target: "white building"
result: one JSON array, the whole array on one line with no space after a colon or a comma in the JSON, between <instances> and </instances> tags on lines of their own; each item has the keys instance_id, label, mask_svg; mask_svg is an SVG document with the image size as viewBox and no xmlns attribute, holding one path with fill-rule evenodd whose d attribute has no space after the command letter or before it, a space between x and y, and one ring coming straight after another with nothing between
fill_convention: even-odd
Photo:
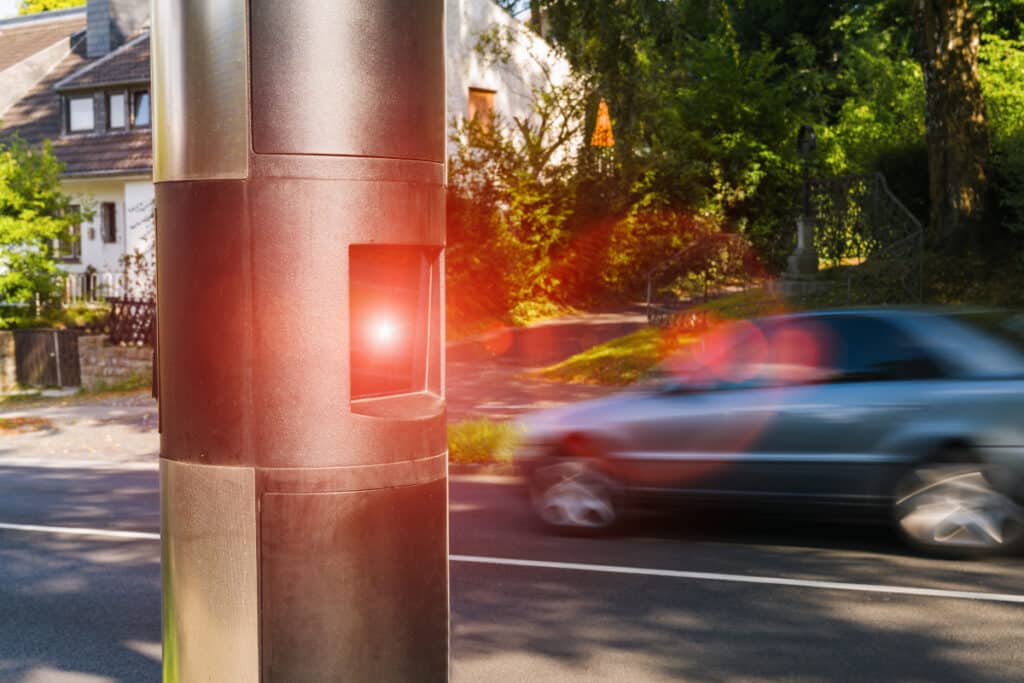
<instances>
[{"instance_id":1,"label":"white building","mask_svg":"<svg viewBox=\"0 0 1024 683\"><path fill-rule=\"evenodd\" d=\"M93 218L83 222L79 239L64 246L63 267L72 274L86 271L119 272L123 255L146 248L153 231L150 221L153 194L149 83L149 0L88 0L88 7L0 20L0 117L4 139L16 134L33 145L49 138L65 167L64 184L67 192L92 208ZM446 0L447 100L449 120L490 109L506 117L530 116L532 90L569 74L569 68L536 33L489 0ZM509 59L501 63L486 59L475 48L482 33L500 30L509 46Z\"/></svg>"}]
</instances>

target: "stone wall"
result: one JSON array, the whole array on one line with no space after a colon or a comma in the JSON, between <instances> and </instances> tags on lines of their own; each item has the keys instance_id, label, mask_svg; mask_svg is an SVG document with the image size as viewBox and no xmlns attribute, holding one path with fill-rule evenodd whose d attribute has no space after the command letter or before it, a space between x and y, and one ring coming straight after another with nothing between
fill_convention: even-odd
<instances>
[{"instance_id":1,"label":"stone wall","mask_svg":"<svg viewBox=\"0 0 1024 683\"><path fill-rule=\"evenodd\" d=\"M78 339L82 387L88 390L142 379L149 381L152 375L152 349L148 347L129 347L115 346L108 343L104 335L83 335Z\"/></svg>"},{"instance_id":2,"label":"stone wall","mask_svg":"<svg viewBox=\"0 0 1024 683\"><path fill-rule=\"evenodd\" d=\"M17 389L16 358L15 355L14 334L9 331L0 331L0 394L12 392Z\"/></svg>"}]
</instances>

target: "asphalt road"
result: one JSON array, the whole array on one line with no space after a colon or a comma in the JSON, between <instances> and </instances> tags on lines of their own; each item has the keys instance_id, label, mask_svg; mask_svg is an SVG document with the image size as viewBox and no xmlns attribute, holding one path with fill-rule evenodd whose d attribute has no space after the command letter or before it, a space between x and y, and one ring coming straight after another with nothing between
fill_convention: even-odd
<instances>
[{"instance_id":1,"label":"asphalt road","mask_svg":"<svg viewBox=\"0 0 1024 683\"><path fill-rule=\"evenodd\" d=\"M1024 667L1024 559L972 562L931 561L908 553L887 530L876 528L752 518L720 518L694 510L635 522L622 536L604 539L560 538L540 534L509 479L456 477L451 486L452 617L453 681L757 681L1016 681ZM22 683L144 682L160 680L160 607L157 484L156 471L0 465L0 680ZM59 534L49 527L113 531L121 536ZM493 564L509 558L526 565Z\"/></svg>"}]
</instances>

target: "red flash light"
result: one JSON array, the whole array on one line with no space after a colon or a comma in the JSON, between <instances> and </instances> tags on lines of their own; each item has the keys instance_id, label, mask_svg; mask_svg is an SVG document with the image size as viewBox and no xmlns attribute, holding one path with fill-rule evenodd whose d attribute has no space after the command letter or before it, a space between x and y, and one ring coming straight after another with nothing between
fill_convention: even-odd
<instances>
[{"instance_id":1,"label":"red flash light","mask_svg":"<svg viewBox=\"0 0 1024 683\"><path fill-rule=\"evenodd\" d=\"M439 360L439 347L431 347L439 333L440 290L437 250L413 245L351 245L349 249L349 306L351 325L351 397L355 400L418 392L427 388L431 358Z\"/></svg>"},{"instance_id":2,"label":"red flash light","mask_svg":"<svg viewBox=\"0 0 1024 683\"><path fill-rule=\"evenodd\" d=\"M392 347L398 341L400 334L399 326L394 317L383 312L372 319L368 329L369 341L379 349L383 348L386 349Z\"/></svg>"}]
</instances>

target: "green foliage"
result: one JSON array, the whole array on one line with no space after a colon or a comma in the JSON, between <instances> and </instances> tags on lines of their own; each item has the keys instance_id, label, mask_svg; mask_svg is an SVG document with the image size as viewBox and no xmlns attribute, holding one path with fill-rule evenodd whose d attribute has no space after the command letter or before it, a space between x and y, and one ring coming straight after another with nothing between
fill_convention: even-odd
<instances>
[{"instance_id":1,"label":"green foliage","mask_svg":"<svg viewBox=\"0 0 1024 683\"><path fill-rule=\"evenodd\" d=\"M543 143L543 132L530 122L518 122L512 125L497 115L491 127L485 128L478 122L460 122L457 131L458 148L449 165L449 223L448 240L449 286L456 307L477 304L483 307L498 306L496 310L511 311L525 302L544 302L552 304L557 300L560 282L552 271L553 252L567 239L566 224L572 206L571 169L537 159Z\"/></svg>"},{"instance_id":2,"label":"green foliage","mask_svg":"<svg viewBox=\"0 0 1024 683\"><path fill-rule=\"evenodd\" d=\"M89 305L79 304L66 307L62 309L59 322L63 327L83 327L87 328L99 326L105 324L106 320L109 316L110 312L109 306L105 304L99 305Z\"/></svg>"},{"instance_id":3,"label":"green foliage","mask_svg":"<svg viewBox=\"0 0 1024 683\"><path fill-rule=\"evenodd\" d=\"M564 284L556 271L556 253L569 242L569 222L575 195L574 151L581 139L582 83L570 78L561 83L551 79L534 93L533 116L509 120L497 114L486 120L456 120L452 139L457 148L449 163L448 245L447 249L449 309L455 321L488 316L522 322L558 312L564 304ZM498 62L508 61L514 35L496 29L480 37L479 48L484 57Z\"/></svg>"},{"instance_id":4,"label":"green foliage","mask_svg":"<svg viewBox=\"0 0 1024 683\"><path fill-rule=\"evenodd\" d=\"M7 394L6 395L0 394L0 406L5 407L18 406L40 402L48 401L47 397L43 397L41 390L24 390L17 393Z\"/></svg>"},{"instance_id":5,"label":"green foliage","mask_svg":"<svg viewBox=\"0 0 1024 683\"><path fill-rule=\"evenodd\" d=\"M601 273L601 281L606 290L625 294L635 299L645 299L649 278L655 300L663 300L666 292L682 297L706 296L727 286L744 285L761 274L761 267L751 246L741 235L723 231L719 221L710 217L666 209L654 210L641 203L612 227L607 253L607 259Z\"/></svg>"},{"instance_id":6,"label":"green foliage","mask_svg":"<svg viewBox=\"0 0 1024 683\"><path fill-rule=\"evenodd\" d=\"M84 387L80 393L93 395L98 394L123 393L135 392L144 389L149 389L152 385L152 374L144 372L132 375L123 379L112 382L101 380L88 387Z\"/></svg>"},{"instance_id":7,"label":"green foliage","mask_svg":"<svg viewBox=\"0 0 1024 683\"><path fill-rule=\"evenodd\" d=\"M979 304L1019 308L1024 306L1024 262L1019 251L1008 250L1003 254L967 255L929 254L924 266L926 275L926 299L943 304Z\"/></svg>"},{"instance_id":8,"label":"green foliage","mask_svg":"<svg viewBox=\"0 0 1024 683\"><path fill-rule=\"evenodd\" d=\"M878 169L883 156L891 149L922 144L924 133L924 92L921 70L918 64L908 57L894 56L886 52L884 39L876 35L863 37L846 48L839 74L851 94L839 105L836 122L831 131L838 143L835 149L836 157L830 160L835 169L863 173Z\"/></svg>"},{"instance_id":9,"label":"green foliage","mask_svg":"<svg viewBox=\"0 0 1024 683\"><path fill-rule=\"evenodd\" d=\"M67 235L80 218L69 211L70 198L61 191L59 177L62 168L47 142L37 151L28 147L21 141L16 139L0 149L0 302L34 305L37 299L45 310L59 305L60 290L56 279L57 271L53 258L54 241Z\"/></svg>"},{"instance_id":10,"label":"green foliage","mask_svg":"<svg viewBox=\"0 0 1024 683\"><path fill-rule=\"evenodd\" d=\"M82 6L86 5L86 0L22 0L19 9L19 14L24 15L46 11L63 9Z\"/></svg>"},{"instance_id":11,"label":"green foliage","mask_svg":"<svg viewBox=\"0 0 1024 683\"><path fill-rule=\"evenodd\" d=\"M993 35L986 35L982 44L980 59L986 108L990 123L990 137L993 150L992 157L995 189L1003 214L1003 222L1011 231L1024 234L1024 41L1006 39Z\"/></svg>"},{"instance_id":12,"label":"green foliage","mask_svg":"<svg viewBox=\"0 0 1024 683\"><path fill-rule=\"evenodd\" d=\"M484 419L477 419L453 423L448 425L448 457L450 463L471 464L501 462L509 461L520 437L518 429L511 424Z\"/></svg>"},{"instance_id":13,"label":"green foliage","mask_svg":"<svg viewBox=\"0 0 1024 683\"><path fill-rule=\"evenodd\" d=\"M758 0L533 0L546 13L555 40L580 77L573 89L548 88L538 92L534 124L498 119L492 131L464 122L458 137L464 142L451 163L449 266L452 311L458 316L529 320L555 313L563 306L641 297L652 273L662 294L694 296L780 270L792 248L805 173L812 177L883 172L893 192L923 224L929 220L928 149L925 144L926 93L912 8L907 0ZM999 211L993 220L1024 236L1024 0L970 0L982 31L981 74L993 153L989 179ZM613 149L593 149L586 144L601 99L608 101L616 140ZM496 61L509 59L508 36L496 30L480 38L480 51ZM814 125L818 150L806 161L799 156L794 140L800 124ZM582 124L554 145L556 113L580 117ZM999 250L1014 254L1024 246L1022 237L996 230Z\"/></svg>"},{"instance_id":14,"label":"green foliage","mask_svg":"<svg viewBox=\"0 0 1024 683\"><path fill-rule=\"evenodd\" d=\"M43 309L38 316L29 313L33 307L3 307L9 314L5 317L0 317L0 329L16 329L49 328L63 329L74 328L96 328L104 325L111 309L106 304L92 305L79 304L66 307L58 306L51 306Z\"/></svg>"}]
</instances>

